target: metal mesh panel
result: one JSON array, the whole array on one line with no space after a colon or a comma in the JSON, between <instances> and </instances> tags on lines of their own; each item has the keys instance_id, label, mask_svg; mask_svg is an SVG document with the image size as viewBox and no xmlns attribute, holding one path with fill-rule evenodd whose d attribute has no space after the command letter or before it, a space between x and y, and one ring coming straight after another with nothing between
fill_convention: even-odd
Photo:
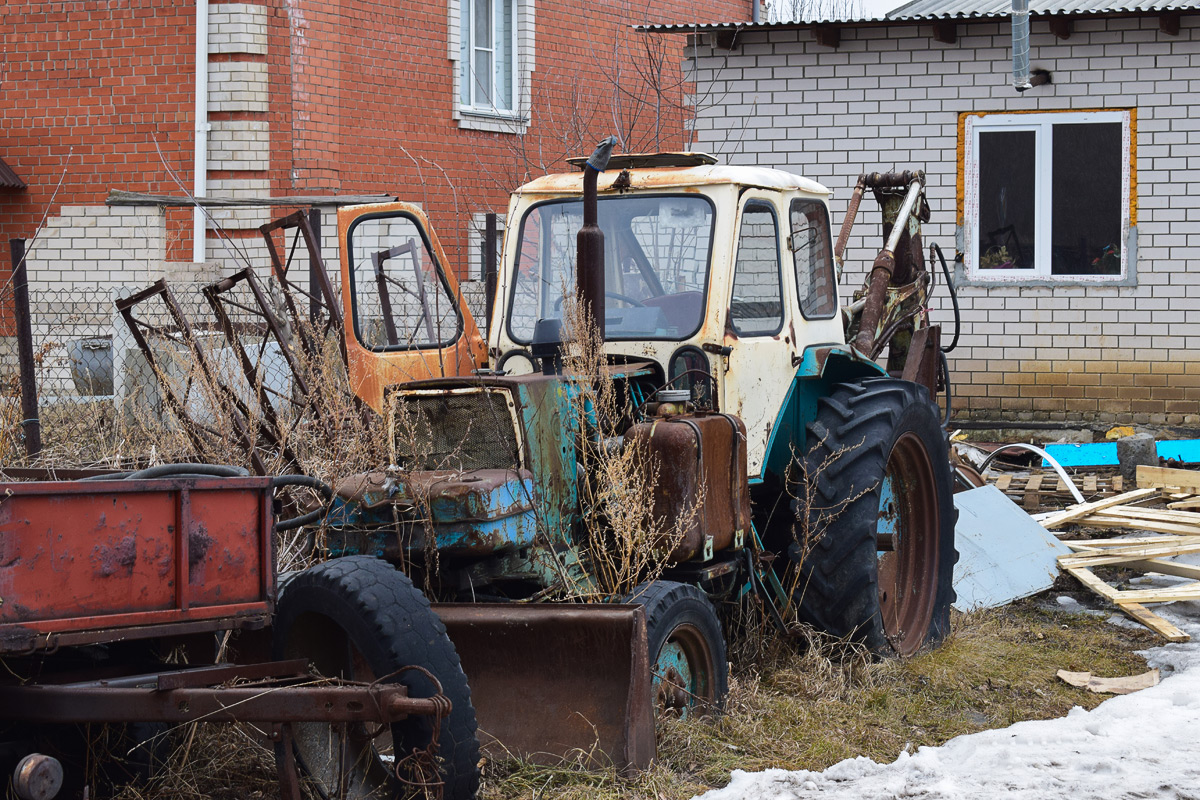
<instances>
[{"instance_id":1,"label":"metal mesh panel","mask_svg":"<svg viewBox=\"0 0 1200 800\"><path fill-rule=\"evenodd\" d=\"M400 466L408 469L425 470L512 469L519 467L519 451L513 420L507 405L506 393L495 390L481 390L467 393L436 395L400 395L396 411L396 453Z\"/></svg>"}]
</instances>

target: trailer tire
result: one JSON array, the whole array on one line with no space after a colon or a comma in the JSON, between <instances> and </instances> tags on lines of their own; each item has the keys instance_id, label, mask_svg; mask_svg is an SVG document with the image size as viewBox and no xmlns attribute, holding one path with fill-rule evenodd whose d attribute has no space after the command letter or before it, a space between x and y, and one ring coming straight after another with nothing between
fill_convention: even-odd
<instances>
[{"instance_id":1,"label":"trailer tire","mask_svg":"<svg viewBox=\"0 0 1200 800\"><path fill-rule=\"evenodd\" d=\"M648 649L654 703L659 712L672 710L685 717L691 709L720 712L728 691L728 662L721 624L708 597L698 587L671 581L660 580L639 585L624 602L643 606L645 610Z\"/></svg>"},{"instance_id":2,"label":"trailer tire","mask_svg":"<svg viewBox=\"0 0 1200 800\"><path fill-rule=\"evenodd\" d=\"M276 659L308 657L322 674L370 681L386 677L406 666L420 666L434 675L453 706L449 716L442 721L438 745L444 800L469 800L478 789L479 746L469 688L454 647L425 596L403 574L384 561L368 556L350 556L331 560L289 577L277 605L273 646ZM327 722L294 724L296 762L324 797L401 797L413 788L398 780L380 758L379 750L386 749L386 736L373 738L365 728L345 727L363 758L354 758L354 773L345 794L329 791L334 764L321 762L321 754L331 752L327 741L337 734ZM392 756L397 760L429 743L434 729L428 717L413 716L391 725ZM421 672L407 670L388 680L406 685L412 697L431 697L437 689Z\"/></svg>"},{"instance_id":3,"label":"trailer tire","mask_svg":"<svg viewBox=\"0 0 1200 800\"><path fill-rule=\"evenodd\" d=\"M795 541L788 550L802 577L795 592L800 619L836 636L857 639L879 656L908 656L942 639L949 632L949 610L954 599L953 568L958 556L953 539L956 519L946 441L938 410L923 385L882 377L837 385L819 402L815 420L808 427L801 500L807 507L797 513ZM879 551L889 533L895 533L894 552Z\"/></svg>"}]
</instances>

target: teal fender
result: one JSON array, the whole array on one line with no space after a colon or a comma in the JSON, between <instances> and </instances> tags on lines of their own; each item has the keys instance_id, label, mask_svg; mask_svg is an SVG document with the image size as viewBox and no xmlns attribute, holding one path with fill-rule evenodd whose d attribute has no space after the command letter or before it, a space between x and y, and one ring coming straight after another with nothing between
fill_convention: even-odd
<instances>
[{"instance_id":1,"label":"teal fender","mask_svg":"<svg viewBox=\"0 0 1200 800\"><path fill-rule=\"evenodd\" d=\"M784 476L794 454L803 454L806 448L806 428L815 419L819 400L829 395L834 384L871 377L886 376L886 370L847 344L810 345L804 352L768 440L763 472L764 477L769 474L780 478ZM761 478L752 479L751 483L763 482Z\"/></svg>"}]
</instances>

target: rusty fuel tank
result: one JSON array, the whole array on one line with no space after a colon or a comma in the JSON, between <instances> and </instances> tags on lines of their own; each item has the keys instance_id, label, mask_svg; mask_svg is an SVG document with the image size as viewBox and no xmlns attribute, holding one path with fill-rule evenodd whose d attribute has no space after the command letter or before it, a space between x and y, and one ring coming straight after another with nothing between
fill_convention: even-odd
<instances>
[{"instance_id":1,"label":"rusty fuel tank","mask_svg":"<svg viewBox=\"0 0 1200 800\"><path fill-rule=\"evenodd\" d=\"M746 427L739 418L728 414L695 412L677 415L669 414L632 426L626 436L628 441L643 443L649 454L647 470L657 465L658 477L654 492L654 517L664 520L668 530L700 502L700 509L686 526L681 539L671 554L671 561L678 562L700 557L706 560L721 550L742 545L750 525L750 506L747 473Z\"/></svg>"}]
</instances>

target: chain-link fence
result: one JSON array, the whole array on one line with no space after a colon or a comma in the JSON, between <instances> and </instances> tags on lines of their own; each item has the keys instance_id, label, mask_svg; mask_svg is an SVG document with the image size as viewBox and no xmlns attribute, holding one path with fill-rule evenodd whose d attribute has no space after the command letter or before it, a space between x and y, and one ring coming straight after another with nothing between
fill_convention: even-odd
<instances>
[{"instance_id":1,"label":"chain-link fence","mask_svg":"<svg viewBox=\"0 0 1200 800\"><path fill-rule=\"evenodd\" d=\"M13 281L0 286L0 324L0 462L7 466L130 467L160 461L197 459L245 464L259 472L297 466L299 438L315 423L343 415L352 404L338 342L341 330L327 325L327 311L311 305L305 284L292 291L291 303L267 270L245 270L216 283L183 282L113 288L30 288L28 316L33 337L25 357L34 374L39 421L22 419ZM41 450L31 453L31 426L40 422Z\"/></svg>"}]
</instances>

